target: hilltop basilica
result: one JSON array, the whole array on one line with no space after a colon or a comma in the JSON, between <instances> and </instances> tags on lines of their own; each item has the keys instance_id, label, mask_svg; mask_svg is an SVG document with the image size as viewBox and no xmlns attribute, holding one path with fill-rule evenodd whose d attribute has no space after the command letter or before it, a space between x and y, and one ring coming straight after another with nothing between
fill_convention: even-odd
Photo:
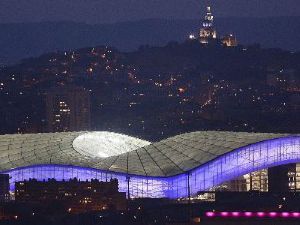
<instances>
[{"instance_id":1,"label":"hilltop basilica","mask_svg":"<svg viewBox=\"0 0 300 225\"><path fill-rule=\"evenodd\" d=\"M212 13L211 8L209 5L206 9L207 9L206 14L202 23L202 27L200 29L199 35L198 37L192 34L188 37L191 39L199 39L199 40L201 44L220 43L220 42L224 45L228 47L232 47L237 46L237 41L236 37L232 34L228 34L220 38L218 38L217 32L214 26L214 17Z\"/></svg>"}]
</instances>

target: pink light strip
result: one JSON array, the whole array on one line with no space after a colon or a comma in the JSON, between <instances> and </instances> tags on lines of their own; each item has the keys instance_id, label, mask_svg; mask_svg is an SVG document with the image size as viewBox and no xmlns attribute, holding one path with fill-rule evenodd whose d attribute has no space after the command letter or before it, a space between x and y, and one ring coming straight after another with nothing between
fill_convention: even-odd
<instances>
[{"instance_id":1,"label":"pink light strip","mask_svg":"<svg viewBox=\"0 0 300 225\"><path fill-rule=\"evenodd\" d=\"M266 212L262 211L258 212L254 212L246 211L248 212L237 211L231 212L223 211L221 212L206 212L205 215L207 217L225 217L244 218L254 217L259 218L278 218L276 217L285 218L300 218L300 212Z\"/></svg>"}]
</instances>

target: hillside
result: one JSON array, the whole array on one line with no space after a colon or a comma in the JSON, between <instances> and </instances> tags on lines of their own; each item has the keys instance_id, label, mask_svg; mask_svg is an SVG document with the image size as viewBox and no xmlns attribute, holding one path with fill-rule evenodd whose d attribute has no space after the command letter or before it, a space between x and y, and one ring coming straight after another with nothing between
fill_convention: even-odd
<instances>
[{"instance_id":1,"label":"hillside","mask_svg":"<svg viewBox=\"0 0 300 225\"><path fill-rule=\"evenodd\" d=\"M164 45L170 41L183 41L191 31L197 33L200 26L200 20L173 20L150 19L139 21L118 23L114 24L89 24L66 22L52 22L17 24L0 24L0 64L11 64L16 62L21 59L33 56L38 56L44 53L59 50L67 50L91 46L104 45L115 47L123 51L131 51L145 44L156 46L160 46ZM240 43L247 44L259 43L264 47L281 48L295 51L300 49L300 17L281 17L279 18L220 18L216 19L216 26L219 34L224 34L230 32L236 33Z\"/></svg>"},{"instance_id":2,"label":"hillside","mask_svg":"<svg viewBox=\"0 0 300 225\"><path fill-rule=\"evenodd\" d=\"M106 130L130 134L150 140L157 140L181 133L196 130L224 130L270 132L299 132L300 88L300 54L278 49L267 49L261 48L257 45L230 48L219 45L202 46L198 41L188 41L180 43L173 42L161 47L155 47L143 46L138 51L128 52L123 52L113 48L102 46L79 49L75 49L71 51L50 53L38 57L25 60L20 64L0 69L0 133L33 132L46 132L47 116L45 112L45 99L48 93L52 88L76 86L82 87L89 93L91 100L91 128L95 130Z\"/></svg>"}]
</instances>

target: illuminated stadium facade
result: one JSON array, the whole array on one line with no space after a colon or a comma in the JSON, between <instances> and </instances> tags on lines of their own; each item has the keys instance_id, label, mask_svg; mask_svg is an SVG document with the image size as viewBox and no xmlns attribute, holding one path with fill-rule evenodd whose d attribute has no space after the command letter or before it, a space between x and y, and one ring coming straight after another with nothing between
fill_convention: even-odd
<instances>
[{"instance_id":1,"label":"illuminated stadium facade","mask_svg":"<svg viewBox=\"0 0 300 225\"><path fill-rule=\"evenodd\" d=\"M159 197L178 198L196 195L200 191L205 191L249 173L274 166L300 162L300 135L209 131L199 131L175 136L158 142L152 143L126 135L107 132L76 132L12 135L0 135L0 173L8 173L11 177L11 189L14 190L14 182L32 178L40 180L51 178L59 180L67 180L75 177L82 180L96 178L103 181L118 178L120 191L125 192L129 191L131 197L135 198L142 197L148 197L155 198Z\"/></svg>"}]
</instances>

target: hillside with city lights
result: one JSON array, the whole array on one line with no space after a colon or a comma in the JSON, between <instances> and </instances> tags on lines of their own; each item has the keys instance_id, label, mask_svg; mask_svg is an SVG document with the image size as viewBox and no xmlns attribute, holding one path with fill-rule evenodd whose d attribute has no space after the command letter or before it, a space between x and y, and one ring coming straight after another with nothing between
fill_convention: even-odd
<instances>
[{"instance_id":1,"label":"hillside with city lights","mask_svg":"<svg viewBox=\"0 0 300 225\"><path fill-rule=\"evenodd\" d=\"M186 32L184 40L176 41L169 40L163 44L144 44L130 50L108 44L100 45L90 42L89 47L84 47L74 39L70 40L69 49L52 50L50 41L43 47L50 50L37 57L37 50L29 46L16 54L0 56L0 63L11 61L0 68L0 224L19 225L121 225L194 225L198 224L265 225L298 224L300 219L300 52L277 48L268 48L256 42L247 43L229 26L225 29L218 29L211 6L207 6L201 25ZM29 56L18 61L24 51ZM31 36L24 33L24 40ZM86 35L90 32L81 27Z\"/></svg>"},{"instance_id":2,"label":"hillside with city lights","mask_svg":"<svg viewBox=\"0 0 300 225\"><path fill-rule=\"evenodd\" d=\"M49 113L49 95L63 89L75 92L91 107L87 113L90 120L87 124L73 128L78 129L106 130L116 131L156 140L179 133L201 129L225 130L231 128L237 131L244 131L297 132L299 121L297 114L299 109L299 66L300 54L282 50L264 49L256 45L230 47L214 44L207 46L202 45L195 40L188 40L183 43L170 43L163 47L153 47L145 46L134 52L126 53L104 46L81 49L68 52L62 52L46 54L40 57L28 59L17 65L1 69L0 91L1 99L1 133L16 133L56 131L64 131L69 129L68 125L55 125L51 128L47 125L50 118ZM270 122L276 117L276 125L269 127Z\"/></svg>"}]
</instances>

